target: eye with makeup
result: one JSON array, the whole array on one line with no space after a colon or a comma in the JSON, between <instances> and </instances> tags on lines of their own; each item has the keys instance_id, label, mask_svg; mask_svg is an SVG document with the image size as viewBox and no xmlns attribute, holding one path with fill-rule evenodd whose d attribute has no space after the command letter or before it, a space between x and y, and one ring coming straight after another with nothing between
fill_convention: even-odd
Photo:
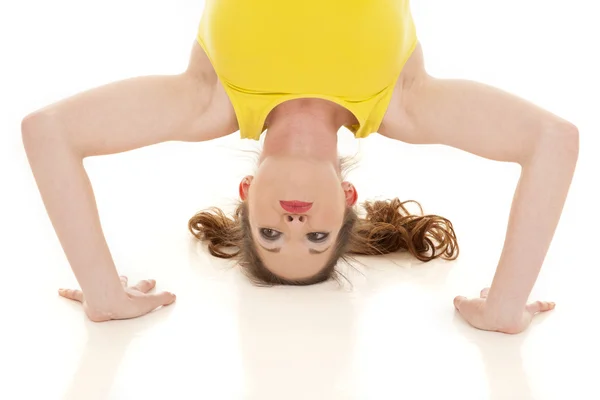
<instances>
[{"instance_id":1,"label":"eye with makeup","mask_svg":"<svg viewBox=\"0 0 600 400\"><path fill-rule=\"evenodd\" d=\"M273 229L265 228L260 228L260 234L263 239L270 241L275 241L279 239L282 235L282 233ZM317 243L321 243L327 240L329 233L325 232L310 232L306 236L310 242Z\"/></svg>"},{"instance_id":2,"label":"eye with makeup","mask_svg":"<svg viewBox=\"0 0 600 400\"><path fill-rule=\"evenodd\" d=\"M325 241L326 241L329 236L329 233L323 232L313 232L306 235L310 242L317 243L321 243Z\"/></svg>"},{"instance_id":3,"label":"eye with makeup","mask_svg":"<svg viewBox=\"0 0 600 400\"><path fill-rule=\"evenodd\" d=\"M262 238L269 241L275 241L281 237L282 233L272 229L266 228L262 228L259 230Z\"/></svg>"}]
</instances>

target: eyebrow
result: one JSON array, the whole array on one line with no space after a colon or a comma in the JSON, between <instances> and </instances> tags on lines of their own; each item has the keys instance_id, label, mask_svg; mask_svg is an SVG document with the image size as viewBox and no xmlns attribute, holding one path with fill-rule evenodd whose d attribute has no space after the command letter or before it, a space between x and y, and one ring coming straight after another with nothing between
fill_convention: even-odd
<instances>
[{"instance_id":1,"label":"eyebrow","mask_svg":"<svg viewBox=\"0 0 600 400\"><path fill-rule=\"evenodd\" d=\"M320 251L313 249L309 249L309 253L312 254L316 255L321 254L327 251L332 246L330 246L325 249L321 251ZM279 248L269 249L261 245L259 246L265 250L265 251L273 253L279 253L281 250L280 246Z\"/></svg>"}]
</instances>

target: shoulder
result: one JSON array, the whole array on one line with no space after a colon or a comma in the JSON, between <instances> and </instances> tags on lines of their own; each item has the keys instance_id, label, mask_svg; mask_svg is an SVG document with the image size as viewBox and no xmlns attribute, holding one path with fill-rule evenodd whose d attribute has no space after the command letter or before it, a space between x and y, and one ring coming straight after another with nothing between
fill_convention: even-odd
<instances>
[{"instance_id":1,"label":"shoulder","mask_svg":"<svg viewBox=\"0 0 600 400\"><path fill-rule=\"evenodd\" d=\"M208 83L216 79L217 76L209 58L204 50L197 40L195 40L192 47L187 68L185 74L197 79Z\"/></svg>"},{"instance_id":2,"label":"shoulder","mask_svg":"<svg viewBox=\"0 0 600 400\"><path fill-rule=\"evenodd\" d=\"M414 104L413 96L420 83L429 77L425 69L422 49L419 43L409 58L404 67L396 83L392 96L378 132L382 135L394 139L400 140L409 143L417 142L413 136L417 134L412 128L414 124L411 118L410 107Z\"/></svg>"},{"instance_id":3,"label":"shoulder","mask_svg":"<svg viewBox=\"0 0 600 400\"><path fill-rule=\"evenodd\" d=\"M213 67L209 58L202 47L195 41L192 49L188 66L184 74L190 78L198 88L198 96L202 97L205 106L201 124L217 125L219 134L227 134L232 133L238 130L237 119L232 105Z\"/></svg>"}]
</instances>

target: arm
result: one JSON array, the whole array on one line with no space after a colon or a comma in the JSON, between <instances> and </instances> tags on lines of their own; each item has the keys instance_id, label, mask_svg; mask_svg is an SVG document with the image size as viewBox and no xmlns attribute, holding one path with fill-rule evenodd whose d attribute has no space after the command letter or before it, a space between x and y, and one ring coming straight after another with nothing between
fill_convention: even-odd
<instances>
[{"instance_id":1,"label":"arm","mask_svg":"<svg viewBox=\"0 0 600 400\"><path fill-rule=\"evenodd\" d=\"M159 306L173 301L173 295L166 293L145 296L143 303L130 304L129 297L123 288L103 234L91 184L83 166L84 157L122 152L170 140L193 141L206 140L236 131L229 120L214 118L203 113L211 103L214 86L197 70L206 68L203 53L194 50L189 70L180 75L140 77L114 83L78 94L31 114L24 119L22 125L23 142L31 168L47 211L64 251L82 290L63 293L68 297L85 302L87 314L94 320L100 320L141 315ZM128 303L123 315L115 315L116 309ZM140 285L147 291L154 283L150 281Z\"/></svg>"},{"instance_id":2,"label":"arm","mask_svg":"<svg viewBox=\"0 0 600 400\"><path fill-rule=\"evenodd\" d=\"M460 312L474 325L490 324L475 320L471 316L479 312L495 324L490 330L517 331L524 329L522 318L524 310L531 314L551 308L551 304L539 302L526 307L526 302L538 275L558 223L575 168L578 155L578 131L572 124L523 100L496 89L470 81L434 79L423 73L416 77L413 84L403 96L406 100L402 115L408 116L408 122L401 125L406 129L398 129L400 125L391 123L383 134L389 137L414 143L448 145L489 159L517 163L523 168L514 196L504 246L487 300L470 301L462 297L457 298L455 303Z\"/></svg>"},{"instance_id":3,"label":"arm","mask_svg":"<svg viewBox=\"0 0 600 400\"><path fill-rule=\"evenodd\" d=\"M550 245L563 208L574 172L578 151L578 136L576 128L567 125L553 127L540 134L535 147L523 161L521 174L513 199L504 246L494 278L487 299L487 308L494 320L501 326L519 326L520 318ZM538 304L542 309L545 304Z\"/></svg>"}]
</instances>

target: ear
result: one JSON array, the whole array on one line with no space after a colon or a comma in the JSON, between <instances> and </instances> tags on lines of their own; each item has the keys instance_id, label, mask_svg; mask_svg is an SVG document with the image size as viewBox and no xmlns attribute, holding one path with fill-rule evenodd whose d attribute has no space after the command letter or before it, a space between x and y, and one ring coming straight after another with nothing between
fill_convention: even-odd
<instances>
[{"instance_id":1,"label":"ear","mask_svg":"<svg viewBox=\"0 0 600 400\"><path fill-rule=\"evenodd\" d=\"M342 182L342 187L344 191L345 194L346 204L349 208L350 207L354 206L357 202L358 196L357 191L353 184L352 184L348 182Z\"/></svg>"},{"instance_id":2,"label":"ear","mask_svg":"<svg viewBox=\"0 0 600 400\"><path fill-rule=\"evenodd\" d=\"M252 182L253 178L252 176L245 176L240 183L239 188L239 195L241 200L244 201L247 199L251 182Z\"/></svg>"}]
</instances>

